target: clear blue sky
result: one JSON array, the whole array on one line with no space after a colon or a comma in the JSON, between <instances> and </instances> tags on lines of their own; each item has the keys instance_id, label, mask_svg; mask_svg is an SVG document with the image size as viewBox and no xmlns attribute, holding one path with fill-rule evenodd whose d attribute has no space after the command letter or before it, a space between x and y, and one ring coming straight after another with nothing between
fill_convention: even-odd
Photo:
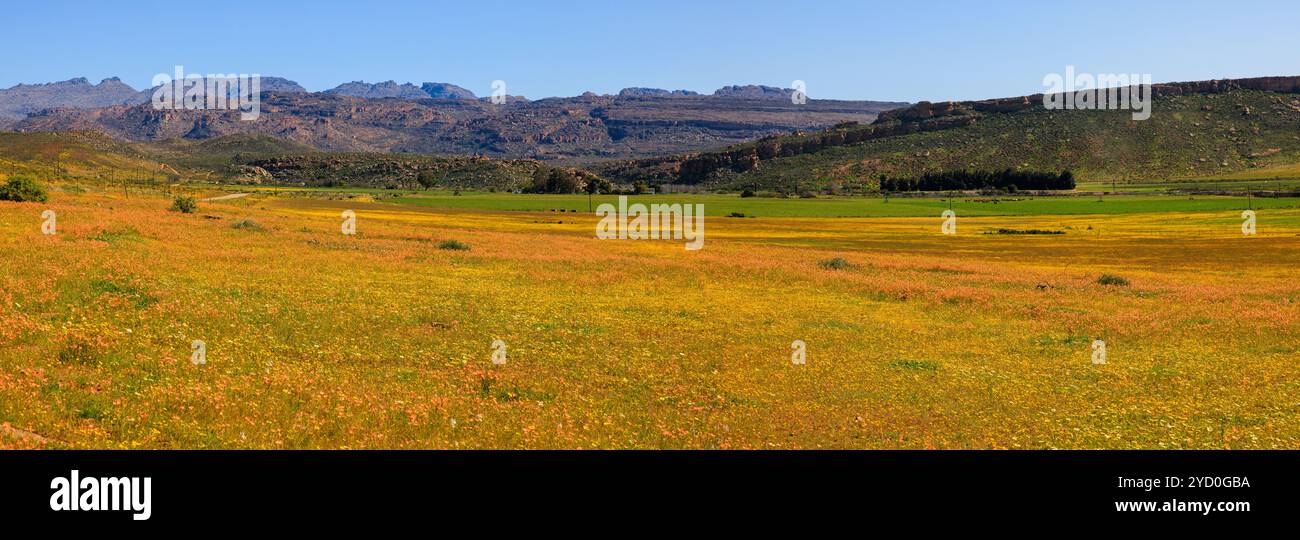
<instances>
[{"instance_id":1,"label":"clear blue sky","mask_svg":"<svg viewBox=\"0 0 1300 540\"><path fill-rule=\"evenodd\" d=\"M487 96L495 79L506 80L509 93L533 98L575 95L587 90L608 94L631 85L710 92L728 83L787 86L795 79L806 81L812 98L903 100L979 99L1041 92L1043 75L1062 72L1068 63L1090 73L1151 73L1157 82L1271 75L1300 75L1300 0L1172 1L799 1L607 1L591 2L481 0L388 2L280 1L258 0L130 2L29 1L7 3L0 60L0 87L85 76L94 82L115 75L137 88L147 87L152 76L180 64L195 73L257 73L292 78L312 90L324 90L346 81L450 82Z\"/></svg>"}]
</instances>

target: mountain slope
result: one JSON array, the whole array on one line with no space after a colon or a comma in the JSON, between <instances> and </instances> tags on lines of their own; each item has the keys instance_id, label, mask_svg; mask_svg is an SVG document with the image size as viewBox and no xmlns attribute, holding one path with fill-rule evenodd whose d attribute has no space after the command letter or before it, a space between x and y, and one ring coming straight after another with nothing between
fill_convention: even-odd
<instances>
[{"instance_id":1,"label":"mountain slope","mask_svg":"<svg viewBox=\"0 0 1300 540\"><path fill-rule=\"evenodd\" d=\"M86 78L76 78L66 81L34 85L20 84L10 88L0 90L0 117L19 119L37 111L57 107L92 108L123 104L143 103L141 93L128 85L115 78L106 79L97 84L91 84Z\"/></svg>"},{"instance_id":2,"label":"mountain slope","mask_svg":"<svg viewBox=\"0 0 1300 540\"><path fill-rule=\"evenodd\" d=\"M872 189L880 175L913 176L923 172L962 169L1072 170L1080 180L1159 180L1175 178L1225 176L1251 170L1265 171L1300 163L1300 76L1156 85L1152 118L1134 122L1129 111L1047 111L1042 105L1042 95L973 102L925 103L881 114L872 125L846 124L813 133L768 138L715 151L607 164L596 169L614 180L648 179L661 183L701 184L737 188L780 188L836 185Z\"/></svg>"},{"instance_id":3,"label":"mountain slope","mask_svg":"<svg viewBox=\"0 0 1300 540\"><path fill-rule=\"evenodd\" d=\"M200 141L180 139L151 142L126 142L95 132L43 132L35 133L0 133L0 181L14 174L32 174L41 179L150 185L195 181L255 184L287 184L313 186L416 189L420 173L428 173L440 187L516 190L528 187L539 172L545 175L560 174L578 178L591 178L590 173L571 169L561 169L533 160L503 160L480 157L440 157L408 154L319 152L309 147L263 135L234 135Z\"/></svg>"}]
</instances>

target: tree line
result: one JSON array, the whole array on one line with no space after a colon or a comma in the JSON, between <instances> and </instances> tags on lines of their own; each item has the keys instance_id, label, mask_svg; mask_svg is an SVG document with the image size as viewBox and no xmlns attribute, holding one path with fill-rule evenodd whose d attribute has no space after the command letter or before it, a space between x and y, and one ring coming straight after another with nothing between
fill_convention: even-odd
<instances>
[{"instance_id":1,"label":"tree line","mask_svg":"<svg viewBox=\"0 0 1300 540\"><path fill-rule=\"evenodd\" d=\"M993 171L978 171L964 170L922 173L919 177L905 178L893 178L883 175L880 180L880 191L887 192L930 191L998 189L1007 191L1022 190L1067 190L1074 189L1076 185L1074 175L1068 170L1059 173L1039 171L1021 171L1008 169Z\"/></svg>"}]
</instances>

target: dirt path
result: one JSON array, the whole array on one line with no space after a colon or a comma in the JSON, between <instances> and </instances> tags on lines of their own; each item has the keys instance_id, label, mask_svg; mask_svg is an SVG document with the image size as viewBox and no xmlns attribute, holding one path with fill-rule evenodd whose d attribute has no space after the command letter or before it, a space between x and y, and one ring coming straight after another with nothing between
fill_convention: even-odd
<instances>
[{"instance_id":1,"label":"dirt path","mask_svg":"<svg viewBox=\"0 0 1300 540\"><path fill-rule=\"evenodd\" d=\"M0 424L0 432L19 440L27 439L35 441L39 443L44 444L51 442L51 439L29 431L14 427L7 423Z\"/></svg>"}]
</instances>

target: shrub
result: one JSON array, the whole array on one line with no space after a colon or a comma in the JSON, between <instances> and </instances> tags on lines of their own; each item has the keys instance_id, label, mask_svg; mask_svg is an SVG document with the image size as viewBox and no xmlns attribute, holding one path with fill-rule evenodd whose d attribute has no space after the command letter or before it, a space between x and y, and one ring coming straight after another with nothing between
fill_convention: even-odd
<instances>
[{"instance_id":1,"label":"shrub","mask_svg":"<svg viewBox=\"0 0 1300 540\"><path fill-rule=\"evenodd\" d=\"M753 190L749 189L744 189L741 194L740 197L745 198L755 197L755 193Z\"/></svg>"},{"instance_id":2,"label":"shrub","mask_svg":"<svg viewBox=\"0 0 1300 540\"><path fill-rule=\"evenodd\" d=\"M1121 286L1126 286L1130 284L1129 280L1120 276L1109 274L1102 274L1097 281L1098 284L1110 286L1110 285Z\"/></svg>"},{"instance_id":3,"label":"shrub","mask_svg":"<svg viewBox=\"0 0 1300 540\"><path fill-rule=\"evenodd\" d=\"M438 247L439 249L464 251L471 250L469 245L454 239L450 239L439 242Z\"/></svg>"},{"instance_id":4,"label":"shrub","mask_svg":"<svg viewBox=\"0 0 1300 540\"><path fill-rule=\"evenodd\" d=\"M727 216L729 217L738 218L742 218L746 217L746 214L742 212L732 212Z\"/></svg>"},{"instance_id":5,"label":"shrub","mask_svg":"<svg viewBox=\"0 0 1300 540\"><path fill-rule=\"evenodd\" d=\"M242 219L231 224L232 228L254 230L259 231L264 229L257 222L252 219Z\"/></svg>"},{"instance_id":6,"label":"shrub","mask_svg":"<svg viewBox=\"0 0 1300 540\"><path fill-rule=\"evenodd\" d=\"M417 183L424 189L430 189L438 184L439 180L432 171L426 171L420 171L417 175Z\"/></svg>"},{"instance_id":7,"label":"shrub","mask_svg":"<svg viewBox=\"0 0 1300 540\"><path fill-rule=\"evenodd\" d=\"M829 259L820 261L818 264L821 268L831 270L839 270L852 268L855 265L840 257L836 257Z\"/></svg>"},{"instance_id":8,"label":"shrub","mask_svg":"<svg viewBox=\"0 0 1300 540\"><path fill-rule=\"evenodd\" d=\"M171 207L170 210L188 214L189 213L193 213L197 208L197 203L193 197L182 195L175 198Z\"/></svg>"},{"instance_id":9,"label":"shrub","mask_svg":"<svg viewBox=\"0 0 1300 540\"><path fill-rule=\"evenodd\" d=\"M0 200L4 200L20 202L47 202L47 195L44 189L33 177L26 175L15 175L8 180L3 186L0 186Z\"/></svg>"}]
</instances>

